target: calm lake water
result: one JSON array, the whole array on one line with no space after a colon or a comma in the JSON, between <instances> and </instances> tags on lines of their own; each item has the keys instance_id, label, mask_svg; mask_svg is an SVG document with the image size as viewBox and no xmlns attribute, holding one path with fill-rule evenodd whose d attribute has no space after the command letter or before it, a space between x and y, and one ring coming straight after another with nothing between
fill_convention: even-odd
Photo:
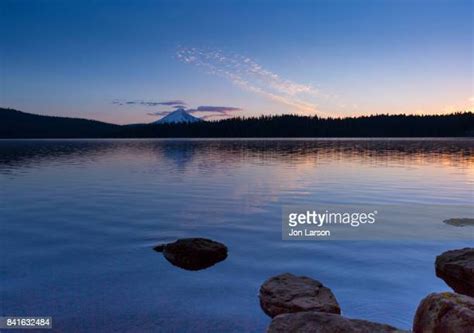
<instances>
[{"instance_id":1,"label":"calm lake water","mask_svg":"<svg viewBox=\"0 0 474 333\"><path fill-rule=\"evenodd\" d=\"M270 276L287 271L316 278L332 289L340 304L344 315L387 323L409 329L417 304L427 293L449 289L434 273L435 256L446 250L471 245L468 241L428 241L421 234L418 241L281 241L281 211L283 205L300 204L314 205L367 203L376 204L415 204L472 205L474 201L474 141L462 139L388 140L28 140L0 141L0 185L1 315L51 316L56 332L137 332L152 331L263 332L271 320L260 309L257 295L261 283ZM185 271L172 265L151 249L154 245L184 237L206 236L229 246L229 257L206 271Z\"/></svg>"}]
</instances>

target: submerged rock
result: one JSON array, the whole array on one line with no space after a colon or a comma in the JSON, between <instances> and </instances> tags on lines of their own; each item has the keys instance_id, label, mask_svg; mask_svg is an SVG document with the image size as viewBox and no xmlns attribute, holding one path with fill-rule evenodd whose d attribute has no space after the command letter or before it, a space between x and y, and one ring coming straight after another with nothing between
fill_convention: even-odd
<instances>
[{"instance_id":1,"label":"submerged rock","mask_svg":"<svg viewBox=\"0 0 474 333\"><path fill-rule=\"evenodd\" d=\"M474 226L474 218L453 218L445 220L443 222L450 225L459 227L470 226Z\"/></svg>"},{"instance_id":2,"label":"submerged rock","mask_svg":"<svg viewBox=\"0 0 474 333\"><path fill-rule=\"evenodd\" d=\"M447 283L455 291L459 293L474 297L474 248L463 248L465 249L454 250L445 252L438 256L435 263L436 271L436 275Z\"/></svg>"},{"instance_id":3,"label":"submerged rock","mask_svg":"<svg viewBox=\"0 0 474 333\"><path fill-rule=\"evenodd\" d=\"M444 293L432 293L422 300L416 312L413 325L413 333L442 332L471 333L474 331L474 299L468 296L446 292Z\"/></svg>"},{"instance_id":4,"label":"submerged rock","mask_svg":"<svg viewBox=\"0 0 474 333\"><path fill-rule=\"evenodd\" d=\"M362 320L346 318L337 314L318 312L314 310L309 312L303 312L282 314L274 317L267 331L269 333L285 333L289 332L308 333L333 333L337 332L366 333L405 332L388 325Z\"/></svg>"},{"instance_id":5,"label":"submerged rock","mask_svg":"<svg viewBox=\"0 0 474 333\"><path fill-rule=\"evenodd\" d=\"M289 273L285 273L271 278L264 282L260 289L259 297L261 306L264 312L271 317L284 313L292 313L311 310L339 314L341 311L338 303L332 291L320 282L311 278L302 276L296 276Z\"/></svg>"},{"instance_id":6,"label":"submerged rock","mask_svg":"<svg viewBox=\"0 0 474 333\"><path fill-rule=\"evenodd\" d=\"M226 259L228 250L224 244L204 238L188 238L186 239L180 239L172 243L164 244L154 247L154 250L158 252L163 252L164 257L171 263L174 265L187 270L199 270L207 268L217 263Z\"/></svg>"}]
</instances>

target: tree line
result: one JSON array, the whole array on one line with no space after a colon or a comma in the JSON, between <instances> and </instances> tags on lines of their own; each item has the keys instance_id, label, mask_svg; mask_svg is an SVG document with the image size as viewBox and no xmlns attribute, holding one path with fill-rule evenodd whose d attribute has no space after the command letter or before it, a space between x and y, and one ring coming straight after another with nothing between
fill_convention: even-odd
<instances>
[{"instance_id":1,"label":"tree line","mask_svg":"<svg viewBox=\"0 0 474 333\"><path fill-rule=\"evenodd\" d=\"M217 121L205 121L193 123L162 124L115 125L91 120L61 117L53 117L26 113L16 110L0 108L0 138L171 138L175 137L190 138L220 137L224 138L237 137L247 138L280 137L433 137L453 137L474 136L474 113L470 111L456 113L445 115L391 115L385 114L366 116L339 118L308 117L296 115L264 116L249 118L235 118Z\"/></svg>"},{"instance_id":2,"label":"tree line","mask_svg":"<svg viewBox=\"0 0 474 333\"><path fill-rule=\"evenodd\" d=\"M207 122L172 124L158 124L129 126L121 133L126 137L221 137L225 138L230 137L443 137L474 136L474 114L470 112L460 112L448 115L380 115L340 118L333 118L307 117L295 115L265 116L250 118L235 118L211 122Z\"/></svg>"}]
</instances>

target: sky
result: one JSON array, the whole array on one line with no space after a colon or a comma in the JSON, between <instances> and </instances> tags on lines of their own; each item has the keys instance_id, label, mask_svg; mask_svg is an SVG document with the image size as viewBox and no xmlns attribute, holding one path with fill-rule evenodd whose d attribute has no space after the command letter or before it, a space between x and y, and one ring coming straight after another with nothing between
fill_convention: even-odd
<instances>
[{"instance_id":1,"label":"sky","mask_svg":"<svg viewBox=\"0 0 474 333\"><path fill-rule=\"evenodd\" d=\"M196 116L214 120L231 117L287 114L316 115L326 117L353 116L386 113L435 114L474 109L473 66L473 1L342 0L328 1L277 0L227 1L120 1L1 0L0 8L0 106L41 114L95 119L119 124L153 122L174 109L183 108Z\"/></svg>"}]
</instances>

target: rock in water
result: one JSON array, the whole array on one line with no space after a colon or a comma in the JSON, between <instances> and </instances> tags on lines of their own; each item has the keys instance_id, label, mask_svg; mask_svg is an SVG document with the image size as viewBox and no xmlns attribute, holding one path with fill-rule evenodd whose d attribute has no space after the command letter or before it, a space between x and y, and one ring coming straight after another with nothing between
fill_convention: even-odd
<instances>
[{"instance_id":1,"label":"rock in water","mask_svg":"<svg viewBox=\"0 0 474 333\"><path fill-rule=\"evenodd\" d=\"M199 270L207 268L227 258L227 247L223 244L208 239L200 238L189 238L185 239L180 239L172 243L155 246L154 250L158 252L163 252L163 254L168 261L174 265L187 270Z\"/></svg>"},{"instance_id":2,"label":"rock in water","mask_svg":"<svg viewBox=\"0 0 474 333\"><path fill-rule=\"evenodd\" d=\"M442 279L455 291L459 293L474 297L474 248L463 248L465 249L454 250L445 252L438 256L435 264L437 276Z\"/></svg>"},{"instance_id":3,"label":"rock in water","mask_svg":"<svg viewBox=\"0 0 474 333\"><path fill-rule=\"evenodd\" d=\"M450 225L459 227L470 226L474 226L474 218L453 218L445 220L443 222Z\"/></svg>"},{"instance_id":4,"label":"rock in water","mask_svg":"<svg viewBox=\"0 0 474 333\"><path fill-rule=\"evenodd\" d=\"M363 320L353 319L349 319L339 315L335 314L312 311L308 312L302 312L277 315L272 321L267 331L269 333L285 333L289 332L308 333L333 333L337 332L341 333L345 332L356 333L385 333L404 332L396 328L388 325Z\"/></svg>"},{"instance_id":5,"label":"rock in water","mask_svg":"<svg viewBox=\"0 0 474 333\"><path fill-rule=\"evenodd\" d=\"M474 299L468 296L446 292L444 293L432 293L422 300L417 309L413 325L413 333L441 332L454 333L470 333L474 332Z\"/></svg>"},{"instance_id":6,"label":"rock in water","mask_svg":"<svg viewBox=\"0 0 474 333\"><path fill-rule=\"evenodd\" d=\"M338 302L330 289L322 285L319 281L303 276L296 276L289 273L285 273L271 278L264 282L260 289L260 293L259 297L261 306L264 312L271 317L284 313L292 313L311 310L339 314L341 311Z\"/></svg>"}]
</instances>

